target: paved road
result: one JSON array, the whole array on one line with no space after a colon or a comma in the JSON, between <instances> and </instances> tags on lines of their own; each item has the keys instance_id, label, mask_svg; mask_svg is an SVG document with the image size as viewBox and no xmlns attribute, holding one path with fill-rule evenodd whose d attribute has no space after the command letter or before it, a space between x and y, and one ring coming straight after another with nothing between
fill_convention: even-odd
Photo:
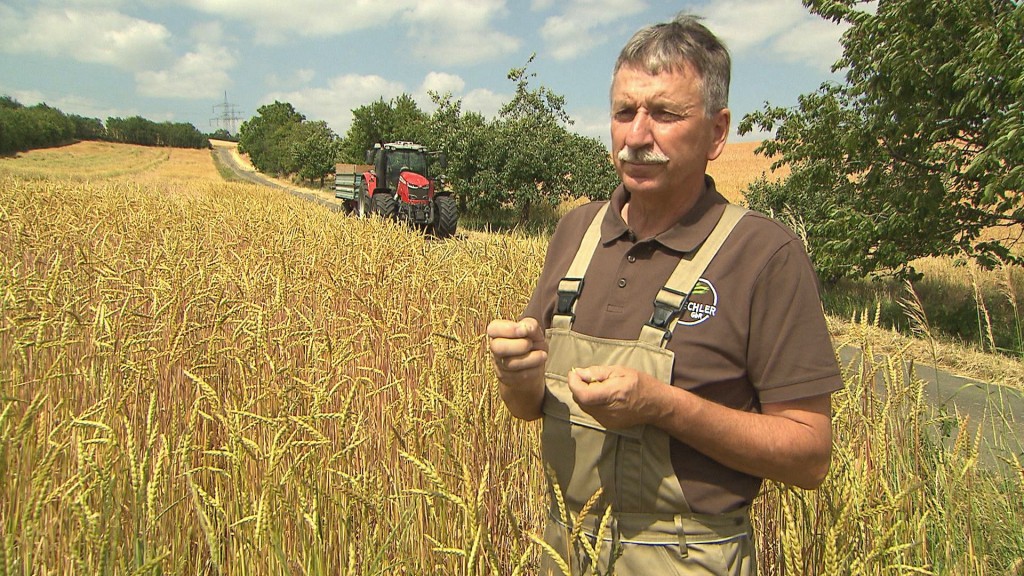
<instances>
[{"instance_id":1,"label":"paved road","mask_svg":"<svg viewBox=\"0 0 1024 576\"><path fill-rule=\"evenodd\" d=\"M1015 454L1019 462L1024 462L1024 393L1015 389L986 383L959 376L925 365L915 365L911 368L916 378L925 382L924 391L934 411L933 433L942 438L942 422L953 426L944 442L949 445L956 441L957 423L947 418L957 416L968 419L968 431L972 443L981 428L981 439L979 447L979 461L986 467L1010 471L1017 469L1010 465ZM862 368L862 355L860 350L852 347L844 347L838 352L844 368L855 373ZM885 370L879 369L875 377L876 384L884 399L886 384L884 377ZM904 366L905 381L909 381L911 366ZM881 369L885 364L879 358L873 365Z\"/></svg>"},{"instance_id":2,"label":"paved road","mask_svg":"<svg viewBox=\"0 0 1024 576\"><path fill-rule=\"evenodd\" d=\"M968 428L972 441L980 426L983 433L979 451L980 461L987 467L1009 470L1013 455L1024 463L1024 393L1007 387L983 383L925 366L914 366L914 375L925 382L925 392L935 410L935 433L942 438L941 429L942 416L968 417ZM341 204L330 198L280 184L238 164L230 148L221 146L213 149L219 160L245 181L278 188L336 211L343 211ZM840 360L847 370L859 370L862 358L860 350L850 347L840 349ZM878 389L885 392L884 370L879 370L875 377ZM957 430L955 421L950 435L945 438L948 445L954 442ZM909 367L906 373L909 382Z\"/></svg>"}]
</instances>

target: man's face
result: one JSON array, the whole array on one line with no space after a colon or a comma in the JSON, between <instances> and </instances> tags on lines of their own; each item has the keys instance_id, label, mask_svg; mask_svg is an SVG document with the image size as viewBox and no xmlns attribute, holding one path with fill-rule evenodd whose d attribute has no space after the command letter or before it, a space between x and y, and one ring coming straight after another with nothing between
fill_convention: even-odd
<instances>
[{"instance_id":1,"label":"man's face","mask_svg":"<svg viewBox=\"0 0 1024 576\"><path fill-rule=\"evenodd\" d=\"M685 193L701 193L706 164L721 153L728 133L730 114L729 109L723 109L709 118L705 113L700 81L691 67L687 66L683 72L667 71L654 75L633 67L623 67L614 76L611 94L612 115L611 120L612 151L616 168L626 188L634 195ZM619 158L625 148L628 158Z\"/></svg>"}]
</instances>

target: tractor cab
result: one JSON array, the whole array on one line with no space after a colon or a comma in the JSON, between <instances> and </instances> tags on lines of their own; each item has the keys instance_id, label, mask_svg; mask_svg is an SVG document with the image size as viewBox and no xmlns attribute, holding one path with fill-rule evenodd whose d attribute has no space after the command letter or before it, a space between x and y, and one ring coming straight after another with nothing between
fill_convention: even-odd
<instances>
[{"instance_id":1,"label":"tractor cab","mask_svg":"<svg viewBox=\"0 0 1024 576\"><path fill-rule=\"evenodd\" d=\"M375 174L381 181L377 184L391 191L397 191L402 173L409 173L420 176L422 180L433 181L430 173L431 157L437 156L441 169L446 168L446 159L443 153L431 153L424 146L408 142L395 142L382 145L378 144L371 149L367 151L367 163L373 165ZM421 180L408 174L407 179Z\"/></svg>"}]
</instances>

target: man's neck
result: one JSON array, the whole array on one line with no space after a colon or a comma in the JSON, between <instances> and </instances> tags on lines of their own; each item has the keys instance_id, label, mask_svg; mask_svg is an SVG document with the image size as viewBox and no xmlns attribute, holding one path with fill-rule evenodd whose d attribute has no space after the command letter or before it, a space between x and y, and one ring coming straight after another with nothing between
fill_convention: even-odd
<instances>
[{"instance_id":1,"label":"man's neck","mask_svg":"<svg viewBox=\"0 0 1024 576\"><path fill-rule=\"evenodd\" d=\"M624 221L637 238L644 239L651 238L668 230L677 224L696 204L705 191L703 180L700 187L695 193L681 194L677 192L670 195L660 195L648 194L640 195L631 193L628 200L622 208L621 215Z\"/></svg>"}]
</instances>

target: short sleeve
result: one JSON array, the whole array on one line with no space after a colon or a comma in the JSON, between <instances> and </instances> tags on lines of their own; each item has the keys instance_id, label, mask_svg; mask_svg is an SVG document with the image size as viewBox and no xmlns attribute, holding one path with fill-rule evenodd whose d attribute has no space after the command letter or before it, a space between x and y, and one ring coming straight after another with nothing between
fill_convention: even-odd
<instances>
[{"instance_id":1,"label":"short sleeve","mask_svg":"<svg viewBox=\"0 0 1024 576\"><path fill-rule=\"evenodd\" d=\"M832 392L842 388L843 383L822 308L816 275L799 239L792 239L780 247L767 262L758 277L751 296L750 325L748 348L748 375L762 403L788 401Z\"/></svg>"}]
</instances>

